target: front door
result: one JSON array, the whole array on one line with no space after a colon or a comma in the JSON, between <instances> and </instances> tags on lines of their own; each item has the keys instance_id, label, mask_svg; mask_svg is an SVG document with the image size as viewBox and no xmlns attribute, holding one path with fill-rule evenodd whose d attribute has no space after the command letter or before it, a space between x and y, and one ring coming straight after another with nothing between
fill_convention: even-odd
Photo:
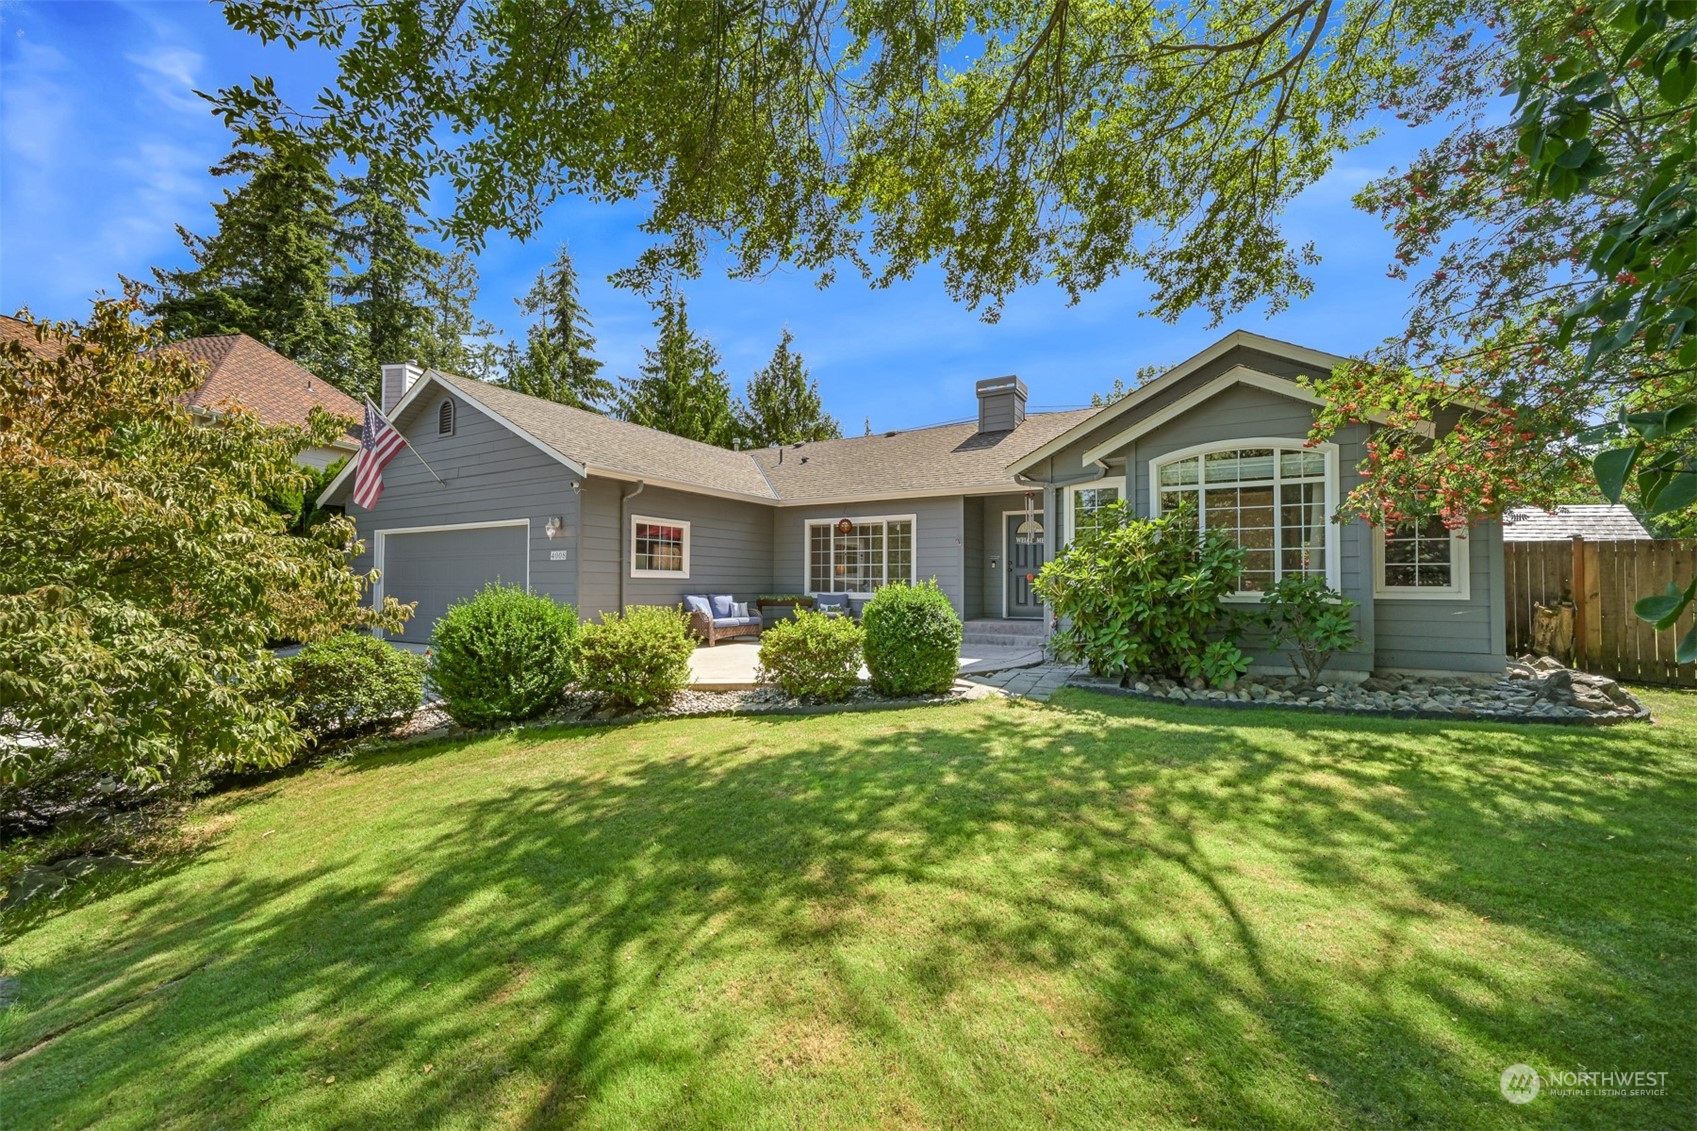
<instances>
[{"instance_id":1,"label":"front door","mask_svg":"<svg viewBox=\"0 0 1697 1131\"><path fill-rule=\"evenodd\" d=\"M1033 589L1032 582L1045 562L1043 512L1036 512L1029 521L1023 512L1005 514L1004 560L1006 564L1005 615L1010 618L1041 618L1042 606Z\"/></svg>"}]
</instances>

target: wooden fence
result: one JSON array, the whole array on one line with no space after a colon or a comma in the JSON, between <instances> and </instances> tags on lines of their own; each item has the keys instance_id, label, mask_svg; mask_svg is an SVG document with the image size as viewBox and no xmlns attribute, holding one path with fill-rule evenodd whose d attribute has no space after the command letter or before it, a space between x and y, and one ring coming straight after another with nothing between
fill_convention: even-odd
<instances>
[{"instance_id":1,"label":"wooden fence","mask_svg":"<svg viewBox=\"0 0 1697 1131\"><path fill-rule=\"evenodd\" d=\"M1689 609L1674 628L1660 632L1633 615L1632 606L1637 599L1662 593L1672 581L1686 584L1697 569L1697 541L1659 540L1588 542L1578 538L1564 542L1505 542L1507 641L1512 656L1532 651L1536 604L1552 608L1571 605L1573 626L1571 653L1556 657L1582 669L1617 678L1660 684L1697 686L1697 665L1674 663L1675 641L1692 626L1694 611Z\"/></svg>"}]
</instances>

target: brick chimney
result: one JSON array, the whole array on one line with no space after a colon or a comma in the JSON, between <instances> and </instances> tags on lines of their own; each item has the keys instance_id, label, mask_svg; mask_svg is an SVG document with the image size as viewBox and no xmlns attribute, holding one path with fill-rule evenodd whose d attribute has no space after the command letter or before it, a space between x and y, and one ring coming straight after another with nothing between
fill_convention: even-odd
<instances>
[{"instance_id":1,"label":"brick chimney","mask_svg":"<svg viewBox=\"0 0 1697 1131\"><path fill-rule=\"evenodd\" d=\"M412 386L423 374L423 370L410 361L403 363L382 365L381 403L380 408L387 415Z\"/></svg>"},{"instance_id":2,"label":"brick chimney","mask_svg":"<svg viewBox=\"0 0 1697 1131\"><path fill-rule=\"evenodd\" d=\"M1027 388L1016 375L982 379L976 383L978 405L978 429L979 433L1008 431L1017 427L1026 417Z\"/></svg>"}]
</instances>

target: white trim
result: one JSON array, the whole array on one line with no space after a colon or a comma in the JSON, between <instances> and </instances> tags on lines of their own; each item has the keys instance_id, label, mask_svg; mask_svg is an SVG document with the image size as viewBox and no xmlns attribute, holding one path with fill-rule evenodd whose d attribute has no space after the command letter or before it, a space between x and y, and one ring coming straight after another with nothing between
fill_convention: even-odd
<instances>
[{"instance_id":1,"label":"white trim","mask_svg":"<svg viewBox=\"0 0 1697 1131\"><path fill-rule=\"evenodd\" d=\"M388 536L443 532L474 529L489 529L522 526L526 529L524 588L530 591L531 543L531 519L525 518L504 520L380 529L372 531L372 567L378 571L378 577L372 588L373 607L381 608L385 595L384 574ZM380 628L377 634L386 639L386 634Z\"/></svg>"},{"instance_id":2,"label":"white trim","mask_svg":"<svg viewBox=\"0 0 1697 1131\"><path fill-rule=\"evenodd\" d=\"M690 579L692 543L693 539L691 521L647 515L631 514L628 532L630 569L629 576L634 579L653 578ZM682 557L682 570L639 570L636 565L636 528L638 523L657 525L681 527L683 532Z\"/></svg>"},{"instance_id":3,"label":"white trim","mask_svg":"<svg viewBox=\"0 0 1697 1131\"><path fill-rule=\"evenodd\" d=\"M1449 530L1451 584L1445 588L1388 586L1384 583L1385 567L1385 526L1375 526L1373 530L1372 541L1373 595L1375 599L1392 600L1470 601L1470 579L1471 567L1469 539L1465 528Z\"/></svg>"},{"instance_id":4,"label":"white trim","mask_svg":"<svg viewBox=\"0 0 1697 1131\"><path fill-rule=\"evenodd\" d=\"M1239 384L1249 385L1313 405L1321 405L1325 401L1291 380L1262 373L1244 366L1236 366L1212 381L1085 452L1081 458L1086 464L1105 457L1152 430L1186 413L1229 388Z\"/></svg>"},{"instance_id":5,"label":"white trim","mask_svg":"<svg viewBox=\"0 0 1697 1131\"><path fill-rule=\"evenodd\" d=\"M856 596L870 596L871 594L853 590L815 590L811 588L810 533L812 527L821 525L834 527L842 518L848 518L858 526L863 523L881 522L885 523L906 521L910 523L912 544L910 556L910 567L907 584L917 584L918 538L917 514L852 515L844 514L830 519L805 519L803 524L802 569L803 573L801 591L814 595L823 592L846 592ZM886 524L885 554L886 572L888 563L888 533Z\"/></svg>"},{"instance_id":6,"label":"white trim","mask_svg":"<svg viewBox=\"0 0 1697 1131\"><path fill-rule=\"evenodd\" d=\"M1341 591L1341 566L1343 526L1332 518L1339 504L1339 446L1329 442L1310 443L1288 437L1243 437L1197 444L1153 457L1147 461L1149 511L1151 518L1161 516L1163 495L1158 474L1160 466L1215 451L1261 448L1275 449L1275 469L1278 449L1319 451L1325 456L1324 492L1328 531L1326 551L1326 583L1331 589ZM1262 595L1259 591L1239 591L1225 596L1226 601L1259 602ZM1206 489L1200 465L1197 486L1199 494ZM1281 566L1275 554L1274 569L1276 578L1281 573ZM1274 497L1275 521L1281 503Z\"/></svg>"},{"instance_id":7,"label":"white trim","mask_svg":"<svg viewBox=\"0 0 1697 1131\"><path fill-rule=\"evenodd\" d=\"M565 466L581 479L587 477L587 470L584 465L565 456L516 425L475 397L441 379L436 370L430 370L417 380L396 405L383 415L399 430L399 419L424 392L433 383L451 397L461 397L487 416L553 460ZM354 472L358 462L358 452L354 456L332 482L318 497L318 505L324 506ZM457 433L458 409L456 405L455 426Z\"/></svg>"},{"instance_id":8,"label":"white trim","mask_svg":"<svg viewBox=\"0 0 1697 1131\"><path fill-rule=\"evenodd\" d=\"M1002 620L1016 619L1044 621L1044 605L1040 602L1037 616L1029 617L1011 618L1008 609L1008 592L1006 581L1012 575L1007 528L1007 519L1012 516L1022 516L1026 513L1024 508L1001 511L1001 532L1003 549L1002 560L1005 576L1000 580ZM1046 515L1046 511L1042 509L1033 509L1033 516ZM1043 544L1046 553L1048 544L1047 538ZM1049 528L1045 526L1045 535L1049 534Z\"/></svg>"},{"instance_id":9,"label":"white trim","mask_svg":"<svg viewBox=\"0 0 1697 1131\"><path fill-rule=\"evenodd\" d=\"M1237 347L1252 348L1297 362L1320 367L1327 375L1338 365L1346 363L1348 358L1242 330L1236 330L1105 408L1068 429L1060 435L1009 465L1009 472L1018 474L1060 451L1086 434L1120 417L1161 391ZM1294 380L1285 383L1295 386Z\"/></svg>"},{"instance_id":10,"label":"white trim","mask_svg":"<svg viewBox=\"0 0 1697 1131\"><path fill-rule=\"evenodd\" d=\"M1106 476L1099 479L1061 485L1063 501L1061 507L1060 528L1057 532L1057 547L1068 545L1076 534L1074 527L1075 496L1078 491L1114 487L1118 489L1120 502L1129 507L1128 484L1128 475Z\"/></svg>"}]
</instances>

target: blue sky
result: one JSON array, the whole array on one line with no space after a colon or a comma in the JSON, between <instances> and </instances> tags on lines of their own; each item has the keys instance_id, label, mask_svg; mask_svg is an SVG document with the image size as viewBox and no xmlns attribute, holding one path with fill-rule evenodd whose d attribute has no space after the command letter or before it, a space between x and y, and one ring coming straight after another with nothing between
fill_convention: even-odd
<instances>
[{"instance_id":1,"label":"blue sky","mask_svg":"<svg viewBox=\"0 0 1697 1131\"><path fill-rule=\"evenodd\" d=\"M720 269L686 285L693 324L719 347L736 389L765 361L785 325L793 332L831 411L852 435L868 416L875 429L911 427L970 416L976 379L1016 371L1030 387L1033 407L1077 405L1144 364L1180 361L1229 329L1240 327L1339 352L1360 353L1399 328L1407 305L1408 286L1385 277L1392 241L1377 220L1353 210L1349 198L1366 179L1410 158L1420 136L1389 120L1384 137L1347 155L1289 211L1290 235L1315 241L1323 259L1312 298L1273 318L1251 308L1211 331L1201 313L1172 325L1138 315L1149 295L1143 279L1123 277L1069 308L1064 293L1046 284L1015 295L995 325L948 300L936 271L880 292L847 275L824 292L804 273L781 271L759 281L729 280ZM205 234L222 189L206 171L229 150L229 135L194 94L266 74L300 102L333 74L327 56L270 46L228 28L210 2L0 2L0 310L29 306L38 316L81 317L96 292L116 290L119 274L145 278L153 265L178 265L186 259L175 225ZM495 234L480 257L480 314L511 334L523 327L513 302L563 241L571 246L608 374L633 375L652 333L648 303L605 282L643 247L640 205L603 206L567 199L552 207L541 235L526 245Z\"/></svg>"}]
</instances>

